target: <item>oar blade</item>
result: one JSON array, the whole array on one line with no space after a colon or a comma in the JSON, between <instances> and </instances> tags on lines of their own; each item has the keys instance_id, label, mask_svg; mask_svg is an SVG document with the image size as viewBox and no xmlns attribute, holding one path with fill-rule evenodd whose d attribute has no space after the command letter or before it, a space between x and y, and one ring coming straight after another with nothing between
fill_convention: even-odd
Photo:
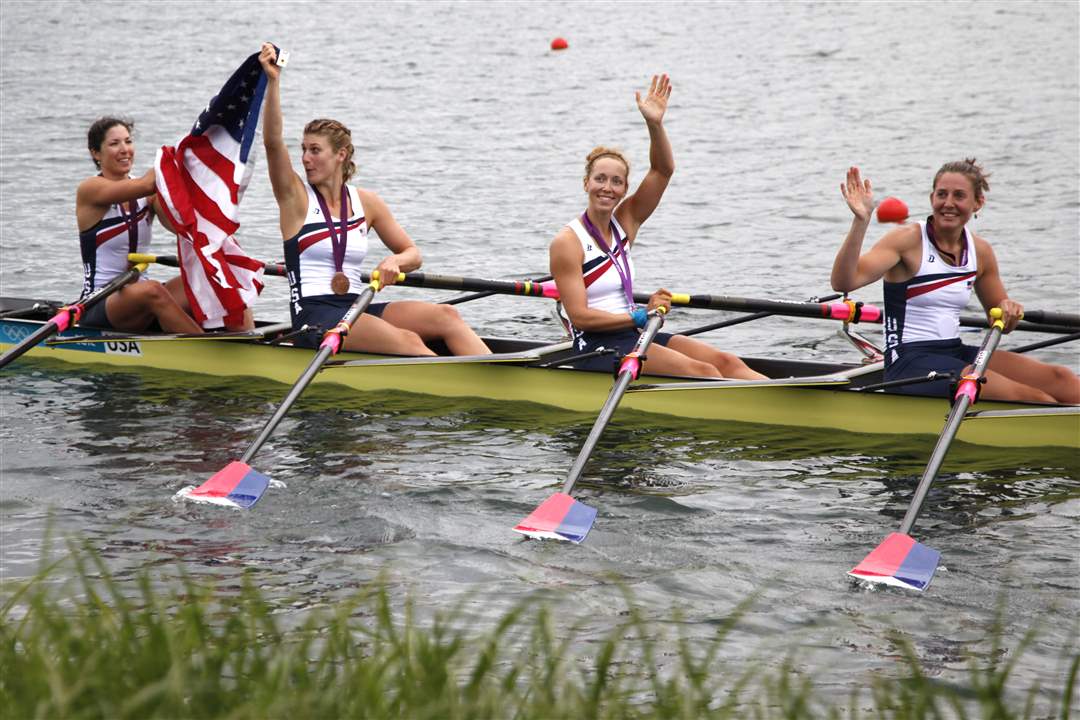
<instances>
[{"instance_id":1,"label":"oar blade","mask_svg":"<svg viewBox=\"0 0 1080 720\"><path fill-rule=\"evenodd\" d=\"M528 516L512 529L531 538L564 540L577 544L585 540L596 518L597 510L576 500L569 495L561 492L549 497Z\"/></svg>"},{"instance_id":2,"label":"oar blade","mask_svg":"<svg viewBox=\"0 0 1080 720\"><path fill-rule=\"evenodd\" d=\"M925 590L931 581L940 561L940 552L918 542L908 535L900 533L892 533L847 574L865 581L921 591Z\"/></svg>"},{"instance_id":3,"label":"oar blade","mask_svg":"<svg viewBox=\"0 0 1080 720\"><path fill-rule=\"evenodd\" d=\"M247 464L239 461L233 461L201 485L194 488L186 488L177 493L178 497L195 502L220 505L242 509L247 509L256 504L270 484L270 479Z\"/></svg>"}]
</instances>

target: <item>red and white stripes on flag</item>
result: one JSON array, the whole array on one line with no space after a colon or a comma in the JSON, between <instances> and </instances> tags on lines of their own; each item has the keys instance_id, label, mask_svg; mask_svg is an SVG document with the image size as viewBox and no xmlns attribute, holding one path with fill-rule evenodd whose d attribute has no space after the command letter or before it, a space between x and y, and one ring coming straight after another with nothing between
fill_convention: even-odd
<instances>
[{"instance_id":1,"label":"red and white stripes on flag","mask_svg":"<svg viewBox=\"0 0 1080 720\"><path fill-rule=\"evenodd\" d=\"M185 290L194 318L206 329L239 325L245 309L254 303L262 289L263 264L246 254L234 237L239 228L238 207L253 172L255 143L266 80L257 54L252 54L237 70L199 116L192 129L175 147L163 146L156 157L156 187L163 213L178 235L178 253Z\"/></svg>"}]
</instances>

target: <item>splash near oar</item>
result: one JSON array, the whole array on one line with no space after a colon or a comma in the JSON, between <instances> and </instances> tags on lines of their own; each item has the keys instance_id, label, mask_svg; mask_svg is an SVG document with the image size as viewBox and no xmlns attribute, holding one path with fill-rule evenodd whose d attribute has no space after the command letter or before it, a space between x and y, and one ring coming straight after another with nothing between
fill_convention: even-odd
<instances>
[{"instance_id":1,"label":"splash near oar","mask_svg":"<svg viewBox=\"0 0 1080 720\"><path fill-rule=\"evenodd\" d=\"M969 407L977 401L981 384L985 382L985 372L1003 330L1002 311L998 308L991 308L992 324L976 357L971 374L964 376L958 386L950 413L914 495L912 502L897 532L891 534L847 574L862 580L922 591L928 587L940 561L940 552L916 541L909 534Z\"/></svg>"},{"instance_id":2,"label":"splash near oar","mask_svg":"<svg viewBox=\"0 0 1080 720\"><path fill-rule=\"evenodd\" d=\"M657 308L650 316L633 350L624 357L620 364L614 385L566 479L561 492L553 494L517 525L512 529L528 537L564 540L579 544L586 538L595 520L597 510L574 499L570 495L597 443L610 421L629 384L639 376L646 351L664 322L664 308Z\"/></svg>"},{"instance_id":3,"label":"splash near oar","mask_svg":"<svg viewBox=\"0 0 1080 720\"><path fill-rule=\"evenodd\" d=\"M244 509L250 508L259 500L270 484L270 478L251 467L245 460L232 462L198 487L180 491L179 496L194 501Z\"/></svg>"},{"instance_id":4,"label":"splash near oar","mask_svg":"<svg viewBox=\"0 0 1080 720\"><path fill-rule=\"evenodd\" d=\"M249 447L240 460L232 462L198 487L182 489L176 494L177 498L244 509L250 508L257 503L271 483L271 479L248 464L328 359L339 351L352 326L368 307L381 286L376 272L371 275L370 283L358 296L337 325L326 333L314 358L290 390L288 394L256 439Z\"/></svg>"},{"instance_id":5,"label":"splash near oar","mask_svg":"<svg viewBox=\"0 0 1080 720\"><path fill-rule=\"evenodd\" d=\"M140 274L146 270L148 264L140 263L115 278L104 286L81 301L63 307L48 321L40 328L17 345L0 357L0 368L4 367L40 343L76 324L85 310L97 304L124 286L138 278Z\"/></svg>"}]
</instances>

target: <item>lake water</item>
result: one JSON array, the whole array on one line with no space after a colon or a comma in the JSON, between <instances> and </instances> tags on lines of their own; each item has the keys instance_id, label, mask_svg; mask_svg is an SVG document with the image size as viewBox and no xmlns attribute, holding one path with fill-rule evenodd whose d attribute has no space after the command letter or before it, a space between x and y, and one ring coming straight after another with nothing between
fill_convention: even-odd
<instances>
[{"instance_id":1,"label":"lake water","mask_svg":"<svg viewBox=\"0 0 1080 720\"><path fill-rule=\"evenodd\" d=\"M353 129L360 183L379 192L423 250L428 272L510 278L546 272L548 240L585 205L580 180L585 154L597 143L625 148L638 181L647 162L647 136L632 95L655 73L669 72L675 85L666 122L678 168L662 204L638 237L638 287L798 300L827 291L832 258L851 219L838 188L848 165L859 164L881 197L895 195L924 217L933 173L945 161L974 155L993 173L987 207L974 224L994 244L1006 285L1028 308L1080 311L1080 101L1076 3L717 3L655 4L53 3L5 2L0 11L0 290L5 295L74 299L82 283L74 219L74 187L94 170L85 150L85 129L99 114L124 113L137 120L138 172L147 169L158 146L175 143L235 67L265 39L292 50L282 81L286 136L296 158L302 125L315 116L337 117ZM284 386L138 373L73 372L64 366L26 361L4 372L1 401L0 572L5 580L33 574L47 528L88 537L121 575L174 557L206 581L229 584L247 570L292 613L332 603L380 574L429 612L461 604L488 621L521 599L547 595L581 623L583 640L603 636L621 620L626 588L650 620L683 619L677 631L703 644L741 601L758 594L723 653L735 668L752 659L778 664L791 651L817 684L842 701L849 685L898 668L894 629L912 644L928 671L947 681L966 675L965 653L992 660L988 626L1001 617L1007 655L1032 626L1040 633L1013 673L1018 692L1037 682L1057 697L1076 640L1080 607L1080 463L1074 452L955 447L916 527L916 537L943 552L943 568L925 595L865 591L843 574L899 523L931 447L931 439L836 437L834 433L666 421L657 428L618 418L587 469L580 495L602 512L583 546L521 541L509 528L558 486L592 423L590 415L408 395L350 396L313 388L259 454L256 466L288 484L245 514L171 502L175 489L202 481L245 448L285 393ZM853 361L853 351L823 322L770 318L702 337L744 354ZM545 300L493 297L458 307L484 334L555 339L560 335ZM243 202L240 240L258 258L281 259L276 209L261 165ZM271 278L256 313L267 320L287 318L286 287ZM1076 345L1040 351L1042 359L1080 367ZM683 310L668 322L676 330L719 317ZM880 285L857 292L858 299L880 301ZM398 287L395 297L445 297ZM548 51L555 36L569 39L567 52ZM1005 349L1034 339L1017 335L1002 341Z\"/></svg>"}]
</instances>

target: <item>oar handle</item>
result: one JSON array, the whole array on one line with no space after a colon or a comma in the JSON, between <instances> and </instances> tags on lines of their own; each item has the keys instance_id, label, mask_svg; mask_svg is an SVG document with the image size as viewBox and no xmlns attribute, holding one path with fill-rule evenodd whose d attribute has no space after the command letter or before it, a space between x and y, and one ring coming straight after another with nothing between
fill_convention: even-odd
<instances>
[{"instance_id":1,"label":"oar handle","mask_svg":"<svg viewBox=\"0 0 1080 720\"><path fill-rule=\"evenodd\" d=\"M599 439L609 423L618 405L631 382L638 377L645 359L645 354L664 322L665 308L659 307L649 313L649 317L633 349L621 361L618 368L615 383L578 455L570 469L562 489L563 493L569 495L579 478Z\"/></svg>"},{"instance_id":2,"label":"oar handle","mask_svg":"<svg viewBox=\"0 0 1080 720\"><path fill-rule=\"evenodd\" d=\"M1001 308L992 308L989 313L991 320L991 327L985 336L978 352L971 372L963 376L955 393L951 410L915 492L912 502L904 517L899 530L901 534L909 534L920 512L930 488L938 473L950 446L969 407L977 401L981 384L985 382L985 375L990 359L998 344L1004 327Z\"/></svg>"}]
</instances>

